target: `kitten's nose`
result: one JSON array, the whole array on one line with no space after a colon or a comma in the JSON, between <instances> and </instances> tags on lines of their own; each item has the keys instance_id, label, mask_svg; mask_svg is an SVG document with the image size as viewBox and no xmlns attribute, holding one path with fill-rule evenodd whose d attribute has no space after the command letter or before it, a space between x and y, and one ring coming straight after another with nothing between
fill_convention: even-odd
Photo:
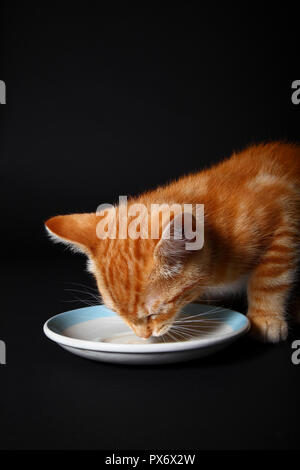
<instances>
[{"instance_id":1,"label":"kitten's nose","mask_svg":"<svg viewBox=\"0 0 300 470\"><path fill-rule=\"evenodd\" d=\"M134 330L135 332L138 336L143 338L146 339L150 337L152 333L150 328L147 324L143 324L141 325L135 326Z\"/></svg>"},{"instance_id":2,"label":"kitten's nose","mask_svg":"<svg viewBox=\"0 0 300 470\"><path fill-rule=\"evenodd\" d=\"M150 337L151 336L151 332L149 328L139 328L138 330L137 328L136 334L144 339L146 339Z\"/></svg>"},{"instance_id":3,"label":"kitten's nose","mask_svg":"<svg viewBox=\"0 0 300 470\"><path fill-rule=\"evenodd\" d=\"M151 333L148 329L144 334L143 332L142 338L145 339L149 338L151 335Z\"/></svg>"}]
</instances>

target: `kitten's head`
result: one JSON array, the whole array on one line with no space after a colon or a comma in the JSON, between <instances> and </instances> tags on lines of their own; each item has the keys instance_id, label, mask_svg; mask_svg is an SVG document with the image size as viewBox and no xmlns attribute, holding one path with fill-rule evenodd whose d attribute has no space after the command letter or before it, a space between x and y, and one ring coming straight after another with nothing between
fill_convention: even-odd
<instances>
[{"instance_id":1,"label":"kitten's head","mask_svg":"<svg viewBox=\"0 0 300 470\"><path fill-rule=\"evenodd\" d=\"M106 306L118 313L137 335L147 339L150 335L159 336L165 333L171 326L181 308L186 304L197 298L203 292L204 273L199 262L199 252L186 250L186 238L175 239L173 230L175 218L160 232L161 236L157 239L129 238L124 239L116 238L99 239L96 232L99 218L95 213L89 214L77 214L53 217L46 222L46 227L50 235L54 240L67 244L84 253L88 256L88 269L95 276L101 296ZM171 237L165 240L162 233L168 229Z\"/></svg>"}]
</instances>

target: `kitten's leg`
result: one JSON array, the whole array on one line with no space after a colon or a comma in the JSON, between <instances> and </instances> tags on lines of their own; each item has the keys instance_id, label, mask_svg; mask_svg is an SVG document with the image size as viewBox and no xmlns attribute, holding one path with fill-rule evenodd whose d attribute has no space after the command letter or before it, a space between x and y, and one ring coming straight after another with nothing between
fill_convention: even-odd
<instances>
[{"instance_id":1,"label":"kitten's leg","mask_svg":"<svg viewBox=\"0 0 300 470\"><path fill-rule=\"evenodd\" d=\"M295 279L298 255L296 250L297 245L296 234L294 229L290 226L277 229L272 242L259 264L254 270L249 280L247 292L248 296L248 317L251 322L251 331L254 336L261 340L274 343L287 338L288 332L288 325L286 321L286 312L287 302Z\"/></svg>"}]
</instances>

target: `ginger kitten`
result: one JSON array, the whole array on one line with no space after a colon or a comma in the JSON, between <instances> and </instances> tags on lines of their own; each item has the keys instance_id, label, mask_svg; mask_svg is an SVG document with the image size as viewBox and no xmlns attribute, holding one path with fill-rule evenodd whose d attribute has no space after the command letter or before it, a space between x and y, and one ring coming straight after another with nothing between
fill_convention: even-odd
<instances>
[{"instance_id":1,"label":"ginger kitten","mask_svg":"<svg viewBox=\"0 0 300 470\"><path fill-rule=\"evenodd\" d=\"M288 334L287 315L287 305L291 291L294 285L298 259L300 212L300 146L276 142L252 146L212 167L201 172L183 177L177 181L129 200L128 205L141 202L148 208L152 203L204 204L205 217L203 249L187 252L183 243L184 239L175 239L172 229L173 219L169 224L171 239L163 239L162 234L166 227L161 223L158 239L129 238L99 239L96 232L100 217L95 213L66 215L53 217L46 222L47 229L54 238L77 248L88 256L90 269L94 275L104 303L119 314L138 336L145 337L163 335L171 326L176 316L184 305L197 299L215 297L231 291L247 289L248 313L254 335L265 341L276 342L286 339Z\"/></svg>"}]
</instances>

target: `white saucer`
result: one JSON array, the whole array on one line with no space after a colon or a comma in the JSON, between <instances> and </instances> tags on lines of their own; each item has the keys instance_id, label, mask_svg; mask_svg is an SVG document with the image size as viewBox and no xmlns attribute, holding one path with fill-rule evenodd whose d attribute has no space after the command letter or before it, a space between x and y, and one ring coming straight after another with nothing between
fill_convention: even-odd
<instances>
[{"instance_id":1,"label":"white saucer","mask_svg":"<svg viewBox=\"0 0 300 470\"><path fill-rule=\"evenodd\" d=\"M102 305L83 308L62 313L51 318L43 325L46 336L74 354L93 360L127 364L150 364L169 363L193 359L211 354L223 348L247 332L250 326L247 317L239 313L228 309L200 304L189 304L182 311L177 319L185 322L174 324L183 328L179 330L175 329L165 335L157 338L152 337L147 340L137 337L118 315Z\"/></svg>"}]
</instances>

